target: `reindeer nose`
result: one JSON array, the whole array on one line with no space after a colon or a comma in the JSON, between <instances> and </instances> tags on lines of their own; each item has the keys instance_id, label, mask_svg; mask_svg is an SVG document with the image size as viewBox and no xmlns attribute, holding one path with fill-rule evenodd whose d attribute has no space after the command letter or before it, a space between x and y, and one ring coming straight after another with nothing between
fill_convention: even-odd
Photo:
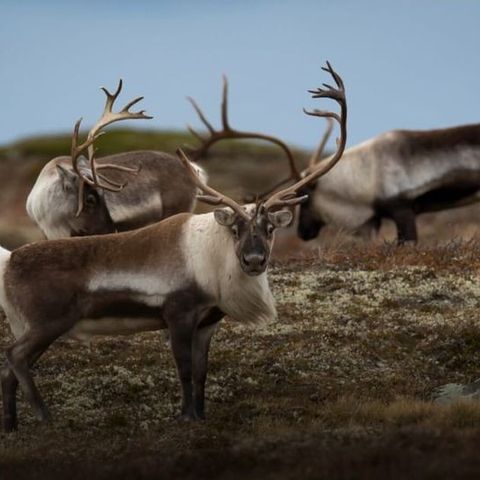
<instances>
[{"instance_id":1,"label":"reindeer nose","mask_svg":"<svg viewBox=\"0 0 480 480\"><path fill-rule=\"evenodd\" d=\"M249 267L254 269L263 268L265 265L266 261L266 257L264 254L254 253L248 253L243 255L243 258L245 265Z\"/></svg>"}]
</instances>

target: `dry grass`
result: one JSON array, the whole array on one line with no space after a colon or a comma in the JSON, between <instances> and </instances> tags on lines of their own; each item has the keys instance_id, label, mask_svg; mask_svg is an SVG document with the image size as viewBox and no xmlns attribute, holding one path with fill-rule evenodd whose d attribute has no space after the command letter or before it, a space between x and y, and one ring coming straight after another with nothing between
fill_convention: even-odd
<instances>
[{"instance_id":1,"label":"dry grass","mask_svg":"<svg viewBox=\"0 0 480 480\"><path fill-rule=\"evenodd\" d=\"M346 426L350 428L361 427L377 427L387 428L410 427L422 427L426 429L443 429L441 430L480 428L480 403L460 400L448 406L438 405L431 402L414 398L402 397L397 398L390 402L383 402L377 399L363 400L353 396L343 396L333 402L326 404L321 417L320 424L329 426L331 428L341 428Z\"/></svg>"}]
</instances>

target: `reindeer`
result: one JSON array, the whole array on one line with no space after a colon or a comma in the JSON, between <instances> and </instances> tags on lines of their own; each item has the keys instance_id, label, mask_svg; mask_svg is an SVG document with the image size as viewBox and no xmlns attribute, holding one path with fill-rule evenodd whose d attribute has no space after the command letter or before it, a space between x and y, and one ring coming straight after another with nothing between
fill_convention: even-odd
<instances>
[{"instance_id":1,"label":"reindeer","mask_svg":"<svg viewBox=\"0 0 480 480\"><path fill-rule=\"evenodd\" d=\"M28 197L26 206L29 216L39 227L48 239L109 233L130 230L150 224L177 213L194 210L196 190L186 171L173 156L166 153L153 151L134 151L112 155L96 159L93 144L102 128L114 122L130 119L152 119L143 112L129 112L130 108L144 98L138 96L117 113L112 111L114 104L122 89L121 79L116 90L112 95L105 87L101 87L107 98L102 116L91 129L85 142L79 145L78 137L81 119L77 122L73 133L71 155L54 158L43 167ZM135 180L128 187L124 175L135 175ZM194 165L205 179L205 174L199 166ZM88 159L80 154L88 149ZM110 172L110 178L105 175L106 171Z\"/></svg>"},{"instance_id":2,"label":"reindeer","mask_svg":"<svg viewBox=\"0 0 480 480\"><path fill-rule=\"evenodd\" d=\"M330 174L318 179L314 184L307 185L302 192L309 198L300 208L297 234L304 240L314 239L324 225L331 224L344 229L369 235L380 228L383 218L392 219L396 225L398 242L417 241L416 216L422 213L451 209L477 202L480 198L480 123L443 129L424 131L396 130L381 135L345 151L342 162ZM313 161L304 174L317 167Z\"/></svg>"},{"instance_id":3,"label":"reindeer","mask_svg":"<svg viewBox=\"0 0 480 480\"><path fill-rule=\"evenodd\" d=\"M218 207L212 212L200 215L181 213L140 229L116 234L43 241L22 247L12 252L0 248L0 304L6 313L16 339L6 350L6 362L0 373L3 398L3 424L6 431L17 428L16 389L20 386L40 421L49 421L50 415L29 370L55 340L69 331L111 334L168 328L182 390L181 417L188 419L204 418L204 391L207 372L209 344L218 322L226 315L232 320L244 323L255 323L274 319L276 315L274 301L269 288L266 271L276 229L289 226L293 217L292 208L306 199L296 193L332 168L340 159L345 148L347 109L343 81L328 63L328 70L338 86L316 91L318 97L334 99L340 105L341 115L326 111L315 111L316 116L338 118L341 135L336 154L294 185L277 192L257 204L244 206L206 185L193 165L180 149L177 154L190 179L201 192L199 200Z\"/></svg>"}]
</instances>

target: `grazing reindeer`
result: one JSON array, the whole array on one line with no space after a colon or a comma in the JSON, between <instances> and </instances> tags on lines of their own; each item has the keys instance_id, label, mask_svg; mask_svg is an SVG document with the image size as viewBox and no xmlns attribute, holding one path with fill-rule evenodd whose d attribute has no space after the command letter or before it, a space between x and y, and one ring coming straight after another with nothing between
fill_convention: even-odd
<instances>
[{"instance_id":1,"label":"grazing reindeer","mask_svg":"<svg viewBox=\"0 0 480 480\"><path fill-rule=\"evenodd\" d=\"M67 332L112 333L168 328L182 388L182 416L191 419L204 418L204 390L207 371L209 344L217 323L226 315L240 322L256 322L274 319L276 312L266 273L275 228L288 227L293 217L291 208L306 199L297 192L333 167L341 157L345 147L347 111L343 81L328 64L328 69L338 86L316 91L317 96L336 100L341 108L341 116L331 112L312 112L318 116L338 118L341 134L336 154L294 185L273 194L267 199L255 205L243 206L207 186L181 150L178 155L191 180L203 193L199 199L207 203L224 207L203 215L182 213L141 229L117 234L45 241L24 246L11 253L0 248L0 302L12 327L16 340L6 351L6 363L1 371L4 429L10 431L17 427L16 391L19 384L40 421L48 421L49 413L29 371L33 365L56 339Z\"/></svg>"},{"instance_id":2,"label":"grazing reindeer","mask_svg":"<svg viewBox=\"0 0 480 480\"><path fill-rule=\"evenodd\" d=\"M113 104L121 92L122 80L114 94L102 87L107 97L103 115L90 131L85 142L78 146L80 120L76 125L73 133L71 157L63 156L55 158L45 165L27 199L27 211L30 217L39 227L48 239L109 233L129 230L150 224L177 213L185 211L192 211L195 205L196 189L187 173L174 156L165 153L152 151L133 151L96 159L93 142L99 135L102 128L111 123L129 119L150 119L143 111L130 113L129 109L144 97L139 97L130 102L118 113L112 112ZM128 187L124 178L126 174L135 175L135 180ZM88 160L79 154L88 149ZM110 178L104 175L104 171L110 171ZM196 165L197 169L205 176L204 172Z\"/></svg>"},{"instance_id":3,"label":"grazing reindeer","mask_svg":"<svg viewBox=\"0 0 480 480\"><path fill-rule=\"evenodd\" d=\"M368 234L379 229L383 218L390 218L396 224L398 242L417 241L416 215L464 206L480 200L480 124L476 124L436 130L424 131L397 130L386 133L345 151L341 164L328 175L324 176L301 191L308 196L308 200L300 207L298 234L304 240L314 239L325 224L332 224L350 231L356 231ZM314 163L309 168L316 168Z\"/></svg>"}]
</instances>

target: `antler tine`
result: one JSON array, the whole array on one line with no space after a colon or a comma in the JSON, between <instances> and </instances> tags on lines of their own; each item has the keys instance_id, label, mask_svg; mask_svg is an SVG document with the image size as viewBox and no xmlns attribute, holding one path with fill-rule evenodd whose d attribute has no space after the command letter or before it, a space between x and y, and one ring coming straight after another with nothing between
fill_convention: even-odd
<instances>
[{"instance_id":1,"label":"antler tine","mask_svg":"<svg viewBox=\"0 0 480 480\"><path fill-rule=\"evenodd\" d=\"M316 109L309 111L304 108L303 107L303 112L308 115L334 119L338 122L340 123L341 121L341 117L337 114L333 112Z\"/></svg>"},{"instance_id":2,"label":"antler tine","mask_svg":"<svg viewBox=\"0 0 480 480\"><path fill-rule=\"evenodd\" d=\"M228 80L226 75L222 75L222 80L223 84L222 95L221 116L222 124L224 131L229 132L232 130L229 125L228 110Z\"/></svg>"},{"instance_id":3,"label":"antler tine","mask_svg":"<svg viewBox=\"0 0 480 480\"><path fill-rule=\"evenodd\" d=\"M189 131L200 141L199 147L189 152L195 160L199 158L208 151L213 144L224 139L248 139L246 138L264 140L270 142L281 148L287 157L290 169L290 175L289 179L297 180L301 178L300 172L298 170L292 153L288 146L279 138L269 135L253 132L236 130L230 126L228 114L228 78L223 74L223 84L221 110L221 116L222 130L216 130L208 120L199 106L193 98L187 97L188 100L192 105L201 121L208 130L209 135L204 137L190 127L188 127Z\"/></svg>"},{"instance_id":4,"label":"antler tine","mask_svg":"<svg viewBox=\"0 0 480 480\"><path fill-rule=\"evenodd\" d=\"M319 144L314 153L310 159L308 168L311 169L315 166L317 162L321 160L326 145L331 134L333 130L333 125L334 125L332 117L326 117L327 122L327 126L322 138Z\"/></svg>"},{"instance_id":5,"label":"antler tine","mask_svg":"<svg viewBox=\"0 0 480 480\"><path fill-rule=\"evenodd\" d=\"M131 107L139 102L145 98L141 95L140 97L136 97L136 98L129 102L122 108L120 112L123 113L128 113L131 115L144 115L145 110L142 110L138 112L128 112Z\"/></svg>"},{"instance_id":6,"label":"antler tine","mask_svg":"<svg viewBox=\"0 0 480 480\"><path fill-rule=\"evenodd\" d=\"M218 205L222 204L229 207L239 215L248 220L250 218L241 205L240 205L232 199L208 186L201 179L190 162L189 159L182 149L178 148L176 152L179 159L185 167L191 178L195 184L205 195L197 195L197 199L206 203L213 205Z\"/></svg>"},{"instance_id":7,"label":"antler tine","mask_svg":"<svg viewBox=\"0 0 480 480\"><path fill-rule=\"evenodd\" d=\"M188 124L187 123L187 128L190 133L201 142L204 141L204 138L197 132ZM190 147L188 148L193 150L193 148Z\"/></svg>"},{"instance_id":8,"label":"antler tine","mask_svg":"<svg viewBox=\"0 0 480 480\"><path fill-rule=\"evenodd\" d=\"M100 88L105 94L107 98L106 103L104 109L104 113L111 112L113 107L114 102L115 102L119 95L123 87L123 80L119 78L119 83L117 89L112 95L106 87L102 86Z\"/></svg>"},{"instance_id":9,"label":"antler tine","mask_svg":"<svg viewBox=\"0 0 480 480\"><path fill-rule=\"evenodd\" d=\"M187 100L191 103L201 121L212 135L216 133L215 129L214 128L210 123L205 116L203 112L197 103L192 97L188 96L187 95Z\"/></svg>"},{"instance_id":10,"label":"antler tine","mask_svg":"<svg viewBox=\"0 0 480 480\"><path fill-rule=\"evenodd\" d=\"M315 110L311 112L304 110L306 114L314 116L325 117L334 119L339 123L340 129L340 137L337 141L337 150L333 156L327 161L321 163L309 173L293 185L275 193L265 202L265 208L268 209L279 207L286 205L294 205L300 203L306 199L306 196L300 197L296 196L297 192L304 186L316 180L321 176L325 174L339 161L343 154L346 145L347 129L346 131L347 113L347 106L343 81L339 75L334 71L329 62L327 62L327 67L322 68L331 74L338 88L326 87L326 90L320 88L311 91L313 98L329 98L335 100L340 106L341 111L339 115L333 112L319 110Z\"/></svg>"},{"instance_id":11,"label":"antler tine","mask_svg":"<svg viewBox=\"0 0 480 480\"><path fill-rule=\"evenodd\" d=\"M108 163L108 164L103 163L103 164L97 166L96 169L97 172L101 170L109 170L107 169L121 171L131 173L135 175L139 173L141 167L135 168L127 167L119 165L113 164Z\"/></svg>"},{"instance_id":12,"label":"antler tine","mask_svg":"<svg viewBox=\"0 0 480 480\"><path fill-rule=\"evenodd\" d=\"M334 70L329 61L326 61L326 65L325 67L321 67L321 69L331 74L339 90L344 91L345 89L343 80L338 73Z\"/></svg>"}]
</instances>

